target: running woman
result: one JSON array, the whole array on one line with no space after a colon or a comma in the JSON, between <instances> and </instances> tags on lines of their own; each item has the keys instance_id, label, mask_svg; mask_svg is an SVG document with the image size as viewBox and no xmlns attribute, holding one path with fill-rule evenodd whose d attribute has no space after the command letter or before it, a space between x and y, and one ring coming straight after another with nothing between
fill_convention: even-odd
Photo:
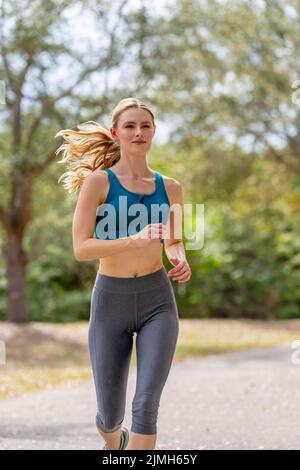
<instances>
[{"instance_id":1,"label":"running woman","mask_svg":"<svg viewBox=\"0 0 300 470\"><path fill-rule=\"evenodd\" d=\"M103 449L147 450L155 448L157 437L157 421L161 395L171 367L179 332L179 317L171 279L184 283L190 279L191 270L187 261L181 235L181 220L183 208L183 193L181 183L154 170L148 166L146 156L150 149L156 128L153 112L140 100L132 97L121 100L113 111L109 130L92 120L77 126L79 130L65 129L55 135L64 137L65 141L55 153L64 152L60 163L69 162L69 168L59 179L64 181L64 187L70 192L80 190L73 218L73 248L76 259L80 261L99 259L99 267L92 290L88 338L88 344L97 401L96 426L105 443ZM130 436L128 429L122 425L124 420L127 384L134 334L136 341L137 371L136 388L132 404L132 420ZM163 247L173 268L167 273L162 261Z\"/></svg>"}]
</instances>

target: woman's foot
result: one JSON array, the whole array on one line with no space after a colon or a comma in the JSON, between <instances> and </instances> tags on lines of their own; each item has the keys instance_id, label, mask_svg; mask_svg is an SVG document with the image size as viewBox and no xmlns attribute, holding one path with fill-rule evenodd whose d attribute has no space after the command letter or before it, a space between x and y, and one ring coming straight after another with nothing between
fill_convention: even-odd
<instances>
[{"instance_id":1,"label":"woman's foot","mask_svg":"<svg viewBox=\"0 0 300 470\"><path fill-rule=\"evenodd\" d=\"M120 445L118 450L124 450L126 447L128 443L129 437L129 433L128 429L124 426L122 429L120 440ZM102 448L102 450L109 450L107 447L107 446L106 442Z\"/></svg>"}]
</instances>

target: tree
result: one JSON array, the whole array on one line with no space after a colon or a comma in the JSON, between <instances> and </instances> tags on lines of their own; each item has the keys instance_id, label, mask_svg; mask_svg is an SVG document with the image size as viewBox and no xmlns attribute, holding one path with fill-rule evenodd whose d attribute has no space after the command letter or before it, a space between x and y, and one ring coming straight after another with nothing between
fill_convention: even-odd
<instances>
[{"instance_id":1,"label":"tree","mask_svg":"<svg viewBox=\"0 0 300 470\"><path fill-rule=\"evenodd\" d=\"M106 1L98 2L39 0L34 1L22 0L13 0L9 2L2 1L0 10L1 52L0 76L6 84L5 109L2 115L0 138L1 178L0 193L1 197L0 220L4 233L4 241L3 254L6 265L7 283L7 301L8 321L25 322L29 320L25 297L26 267L28 263L28 256L23 245L26 228L33 216L32 203L35 182L57 158L55 151L60 144L53 138L58 129L73 125L82 120L95 120L107 113L113 100L115 103L119 96L123 96L124 86L112 87L107 78L110 72L121 63L125 52L119 39L126 1L115 3L115 13L112 22L110 2ZM101 33L101 47L97 47L96 40L90 46L81 48L79 43L72 44L72 17L82 18L88 8ZM55 81L56 75L63 70L63 76ZM92 84L97 74L98 89Z\"/></svg>"},{"instance_id":2,"label":"tree","mask_svg":"<svg viewBox=\"0 0 300 470\"><path fill-rule=\"evenodd\" d=\"M282 0L266 0L249 2L213 0L208 2L201 0L168 1L169 7L164 9L169 13L166 18L158 17L151 26L158 34L148 36L144 44L143 63L148 72L149 89L147 97L155 102L175 125L171 137L177 148L188 150L203 147L217 148L219 143L235 144L254 155L265 156L285 165L299 176L300 172L300 123L299 102L300 70L299 53L300 47L299 30L300 0L293 0L287 3Z\"/></svg>"}]
</instances>

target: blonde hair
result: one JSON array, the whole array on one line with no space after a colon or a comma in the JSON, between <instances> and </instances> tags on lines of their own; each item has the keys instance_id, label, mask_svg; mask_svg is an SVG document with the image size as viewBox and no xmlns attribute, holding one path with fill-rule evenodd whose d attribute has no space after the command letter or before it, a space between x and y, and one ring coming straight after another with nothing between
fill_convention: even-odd
<instances>
[{"instance_id":1,"label":"blonde hair","mask_svg":"<svg viewBox=\"0 0 300 470\"><path fill-rule=\"evenodd\" d=\"M81 187L86 176L97 169L109 168L115 164L121 157L119 144L114 139L111 135L109 130L103 127L94 121L88 121L84 123L77 125L78 130L68 129L60 130L54 137L62 136L66 142L61 145L55 152L56 155L63 151L62 158L58 163L62 163L69 162L68 170L61 175L57 182L63 181L63 185L70 193L78 191ZM155 125L153 112L143 102L133 97L121 99L111 114L111 127L117 129L118 120L122 112L132 107L145 109L149 112Z\"/></svg>"}]
</instances>

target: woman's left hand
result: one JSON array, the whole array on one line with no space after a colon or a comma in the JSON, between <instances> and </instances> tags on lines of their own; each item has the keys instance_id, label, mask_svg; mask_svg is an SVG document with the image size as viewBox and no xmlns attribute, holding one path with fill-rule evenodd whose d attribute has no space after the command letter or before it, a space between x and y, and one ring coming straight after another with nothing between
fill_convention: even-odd
<instances>
[{"instance_id":1,"label":"woman's left hand","mask_svg":"<svg viewBox=\"0 0 300 470\"><path fill-rule=\"evenodd\" d=\"M168 272L168 276L173 280L178 280L178 282L186 282L190 279L191 275L191 270L188 263L186 259L174 258L170 258L169 261L176 267L172 269Z\"/></svg>"}]
</instances>

